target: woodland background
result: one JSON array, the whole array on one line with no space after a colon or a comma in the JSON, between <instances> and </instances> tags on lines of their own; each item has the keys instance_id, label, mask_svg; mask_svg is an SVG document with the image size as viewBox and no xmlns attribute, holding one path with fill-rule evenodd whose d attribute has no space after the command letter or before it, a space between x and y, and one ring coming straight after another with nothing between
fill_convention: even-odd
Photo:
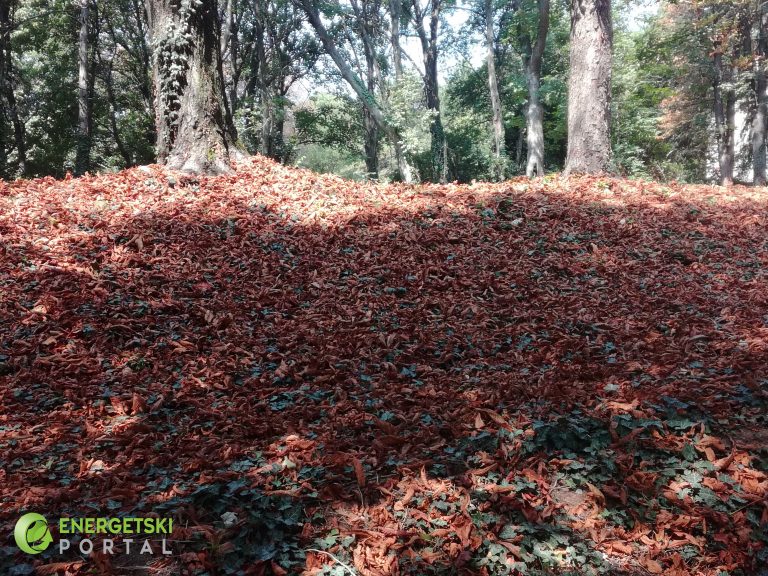
<instances>
[{"instance_id":1,"label":"woodland background","mask_svg":"<svg viewBox=\"0 0 768 576\"><path fill-rule=\"evenodd\" d=\"M226 107L240 150L355 179L398 179L394 147L335 65L308 15L318 16L329 39L397 133L417 181L497 180L530 171L531 74L539 76L535 96L542 134L541 165L534 173L562 170L566 157L570 6L561 0L541 1L353 0L349 2L303 3L286 0L229 0L215 3ZM611 81L611 162L606 168L619 175L686 182L764 181L766 104L765 57L765 5L754 1L704 2L614 2L613 7L613 73ZM142 0L5 0L0 6L0 177L9 178L115 170L155 162L157 137L152 70L153 47L147 10Z\"/></svg>"}]
</instances>

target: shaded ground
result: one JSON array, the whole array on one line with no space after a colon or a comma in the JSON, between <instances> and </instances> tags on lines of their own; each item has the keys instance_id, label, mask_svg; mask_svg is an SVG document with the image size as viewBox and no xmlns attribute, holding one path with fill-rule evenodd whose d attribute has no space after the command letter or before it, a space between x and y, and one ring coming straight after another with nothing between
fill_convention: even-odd
<instances>
[{"instance_id":1,"label":"shaded ground","mask_svg":"<svg viewBox=\"0 0 768 576\"><path fill-rule=\"evenodd\" d=\"M497 185L408 187L365 185L277 166L259 157L230 177L191 179L148 168L76 180L0 182L0 522L3 573L328 574L754 574L767 563L766 403L768 390L767 196L763 190L682 187L596 178L519 180ZM165 559L59 556L50 549L36 558L17 552L10 532L21 511L57 516L171 514L176 520L174 556Z\"/></svg>"}]
</instances>

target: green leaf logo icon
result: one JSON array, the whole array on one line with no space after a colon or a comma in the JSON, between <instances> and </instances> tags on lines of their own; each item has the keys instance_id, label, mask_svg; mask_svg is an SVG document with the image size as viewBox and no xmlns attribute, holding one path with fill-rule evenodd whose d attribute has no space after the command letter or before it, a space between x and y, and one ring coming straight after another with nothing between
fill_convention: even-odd
<instances>
[{"instance_id":1,"label":"green leaf logo icon","mask_svg":"<svg viewBox=\"0 0 768 576\"><path fill-rule=\"evenodd\" d=\"M15 526L14 536L17 546L23 551L30 554L37 554L47 549L53 540L48 527L47 521L42 515L35 513L28 513L19 518Z\"/></svg>"}]
</instances>

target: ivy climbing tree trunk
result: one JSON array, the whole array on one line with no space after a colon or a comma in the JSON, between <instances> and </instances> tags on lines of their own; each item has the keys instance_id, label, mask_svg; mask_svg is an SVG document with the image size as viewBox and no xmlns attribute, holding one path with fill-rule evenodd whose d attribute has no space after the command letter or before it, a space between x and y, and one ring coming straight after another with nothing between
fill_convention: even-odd
<instances>
[{"instance_id":1,"label":"ivy climbing tree trunk","mask_svg":"<svg viewBox=\"0 0 768 576\"><path fill-rule=\"evenodd\" d=\"M612 39L611 0L571 0L570 66L568 89L568 141L565 173L600 173L608 170L611 154L610 131L610 107L612 60Z\"/></svg>"},{"instance_id":2,"label":"ivy climbing tree trunk","mask_svg":"<svg viewBox=\"0 0 768 576\"><path fill-rule=\"evenodd\" d=\"M234 147L236 136L227 117L223 91L224 87L220 46L220 24L216 0L148 0L148 14L153 46L153 73L157 136L157 159L172 168L195 173L222 173L230 171L230 155L240 153Z\"/></svg>"},{"instance_id":3,"label":"ivy climbing tree trunk","mask_svg":"<svg viewBox=\"0 0 768 576\"><path fill-rule=\"evenodd\" d=\"M381 76L379 68L377 46L380 34L379 17L379 6L378 2L350 0L359 34L362 41L365 63L365 69L360 71L365 75L366 90L371 94L375 94L381 84L380 80ZM366 177L373 180L377 180L379 176L379 136L381 131L367 108L363 108L364 139L364 146L366 169Z\"/></svg>"}]
</instances>

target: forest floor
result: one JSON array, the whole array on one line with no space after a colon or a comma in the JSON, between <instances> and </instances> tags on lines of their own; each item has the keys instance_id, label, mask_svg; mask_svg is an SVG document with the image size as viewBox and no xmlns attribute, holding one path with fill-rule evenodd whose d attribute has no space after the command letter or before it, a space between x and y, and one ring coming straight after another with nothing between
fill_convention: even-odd
<instances>
[{"instance_id":1,"label":"forest floor","mask_svg":"<svg viewBox=\"0 0 768 576\"><path fill-rule=\"evenodd\" d=\"M0 569L3 574L288 574L423 575L568 574L765 575L768 560L768 190L669 185L595 177L518 179L496 185L366 185L280 166L255 157L230 176L190 178L151 167L77 179L0 182ZM54 545L35 557L19 552L10 533L20 513L41 512L55 528L59 516L173 516L172 556L155 556L60 553Z\"/></svg>"}]
</instances>

